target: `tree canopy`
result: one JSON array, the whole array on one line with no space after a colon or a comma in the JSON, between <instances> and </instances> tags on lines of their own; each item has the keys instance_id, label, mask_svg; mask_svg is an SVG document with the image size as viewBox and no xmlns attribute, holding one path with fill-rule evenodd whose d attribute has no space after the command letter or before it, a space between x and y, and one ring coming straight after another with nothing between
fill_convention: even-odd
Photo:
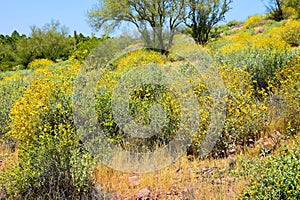
<instances>
[{"instance_id":1,"label":"tree canopy","mask_svg":"<svg viewBox=\"0 0 300 200\"><path fill-rule=\"evenodd\" d=\"M134 25L140 33L148 46L166 50L171 45L175 31L180 25L184 24L192 29L192 35L197 44L205 44L209 38L208 36L213 26L224 19L225 14L229 9L229 5L233 0L151 0L100 0L98 5L89 11L88 15L91 26L92 26L98 30L102 29L109 32L115 28L123 22L128 22ZM169 35L165 35L166 31Z\"/></svg>"},{"instance_id":2,"label":"tree canopy","mask_svg":"<svg viewBox=\"0 0 300 200\"><path fill-rule=\"evenodd\" d=\"M103 0L88 13L91 25L97 29L103 28L107 31L111 31L122 22L128 22L134 25L140 33L148 46L161 49L165 51L172 42L175 30L184 20L186 16L186 8L184 0L179 0L175 1L171 0ZM168 31L168 36L164 35L164 31ZM167 44L163 41L167 39Z\"/></svg>"},{"instance_id":3,"label":"tree canopy","mask_svg":"<svg viewBox=\"0 0 300 200\"><path fill-rule=\"evenodd\" d=\"M209 39L209 35L212 29L216 24L225 19L225 14L229 11L230 7L229 7L232 2L232 0L188 0L189 14L185 21L185 24L192 30L192 34L191 34L197 44L199 44L203 45L207 43Z\"/></svg>"}]
</instances>

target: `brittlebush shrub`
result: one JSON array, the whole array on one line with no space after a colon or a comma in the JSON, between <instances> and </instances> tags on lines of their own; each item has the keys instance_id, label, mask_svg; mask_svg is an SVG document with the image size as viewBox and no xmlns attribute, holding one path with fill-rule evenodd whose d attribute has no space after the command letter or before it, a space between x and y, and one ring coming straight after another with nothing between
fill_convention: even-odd
<instances>
[{"instance_id":1,"label":"brittlebush shrub","mask_svg":"<svg viewBox=\"0 0 300 200\"><path fill-rule=\"evenodd\" d=\"M158 64L163 64L167 60L160 53L148 50L138 49L140 50L133 51L115 61L117 64L115 69L105 74L99 81L97 90L99 91L96 96L96 108L98 119L102 129L107 136L113 143L122 145L123 148L136 150L136 148L152 148L156 146L153 141L157 138L151 138L147 140L141 140L125 137L121 126L119 127L114 118L111 106L112 102L112 93L114 88L119 84L120 78L126 76L126 73L131 70L143 68L147 64L155 63ZM171 110L170 105L174 105L171 94L164 86L147 84L143 84L137 88L133 88L132 94L130 97L130 102L129 107L130 114L134 119L137 124L141 122L145 125L149 124L151 116L148 115L149 109L153 103L157 102L163 105L164 109L167 110L168 116L170 119L169 126L176 126L176 119L171 116L178 111ZM161 140L171 134L171 130L165 130L158 134ZM147 76L147 74L134 74L129 78L138 78L138 76Z\"/></svg>"},{"instance_id":2,"label":"brittlebush shrub","mask_svg":"<svg viewBox=\"0 0 300 200\"><path fill-rule=\"evenodd\" d=\"M136 67L140 67L147 64L153 63L162 64L166 62L166 58L163 56L158 52L153 51L145 49L138 49L140 50L133 51L124 57L119 59L117 65L117 72L123 72L129 69L135 68Z\"/></svg>"},{"instance_id":3,"label":"brittlebush shrub","mask_svg":"<svg viewBox=\"0 0 300 200\"><path fill-rule=\"evenodd\" d=\"M265 131L266 127L263 125L266 119L267 111L269 106L266 100L267 95L264 90L259 91L263 98L259 101L255 96L256 93L253 82L253 76L244 69L237 68L221 67L220 72L224 81L227 91L227 97L226 101L227 105L227 111L223 131L221 142L222 142L223 148L227 148L229 144L242 145L246 145L249 139L256 139Z\"/></svg>"},{"instance_id":4,"label":"brittlebush shrub","mask_svg":"<svg viewBox=\"0 0 300 200\"><path fill-rule=\"evenodd\" d=\"M0 137L5 134L8 130L8 125L9 127L10 121L9 116L10 110L15 100L17 100L23 93L26 89L26 87L29 83L29 79L27 75L28 74L22 74L19 72L13 72L15 73L10 76L4 76L0 82Z\"/></svg>"},{"instance_id":5,"label":"brittlebush shrub","mask_svg":"<svg viewBox=\"0 0 300 200\"><path fill-rule=\"evenodd\" d=\"M300 44L300 20L290 20L282 27L281 34L282 39L292 46L295 47L299 46Z\"/></svg>"},{"instance_id":6,"label":"brittlebush shrub","mask_svg":"<svg viewBox=\"0 0 300 200\"><path fill-rule=\"evenodd\" d=\"M255 36L249 31L245 30L240 30L242 31L238 31L237 33L230 36L226 37L226 39L221 40L216 43L221 43L221 44L218 48L220 53L225 54L232 54L238 51L241 51L250 47L251 43L251 42ZM222 44L223 42L223 46ZM227 42L224 42L225 41Z\"/></svg>"},{"instance_id":7,"label":"brittlebush shrub","mask_svg":"<svg viewBox=\"0 0 300 200\"><path fill-rule=\"evenodd\" d=\"M53 65L54 63L53 61L46 59L36 59L34 60L28 64L28 68L31 69L42 67L47 67L49 65Z\"/></svg>"},{"instance_id":8,"label":"brittlebush shrub","mask_svg":"<svg viewBox=\"0 0 300 200\"><path fill-rule=\"evenodd\" d=\"M296 58L290 62L281 70L276 73L276 76L278 83L273 89L275 95L279 97L279 103L280 108L276 108L280 111L280 116L284 118L285 124L283 128L286 133L291 134L295 134L299 132L300 122L300 80L300 56L296 56Z\"/></svg>"},{"instance_id":9,"label":"brittlebush shrub","mask_svg":"<svg viewBox=\"0 0 300 200\"><path fill-rule=\"evenodd\" d=\"M252 28L258 26L263 25L264 21L263 23L263 16L261 15L254 15L250 17L244 22L244 26L247 28Z\"/></svg>"},{"instance_id":10,"label":"brittlebush shrub","mask_svg":"<svg viewBox=\"0 0 300 200\"><path fill-rule=\"evenodd\" d=\"M78 62L67 66L52 66L45 68L39 68L32 72L36 79L32 81L22 96L15 101L11 107L10 116L11 122L6 137L16 141L18 149L18 160L10 166L1 178L2 182L2 187L6 189L10 197L41 199L62 199L79 198L88 194L91 188L91 169L93 165L93 160L89 154L85 152L83 146L80 145L72 117L72 108L73 80L77 73L79 66Z\"/></svg>"},{"instance_id":11,"label":"brittlebush shrub","mask_svg":"<svg viewBox=\"0 0 300 200\"><path fill-rule=\"evenodd\" d=\"M52 127L56 124L62 123L71 124L72 119L71 100L73 89L72 84L80 65L79 62L65 66L50 66L46 68L37 68L32 72L32 76L34 79L20 98L16 100L12 106L10 113L10 118L12 122L10 126L9 136L22 142L30 142L30 140L38 136L39 129L46 127Z\"/></svg>"},{"instance_id":12,"label":"brittlebush shrub","mask_svg":"<svg viewBox=\"0 0 300 200\"><path fill-rule=\"evenodd\" d=\"M277 33L278 37L276 36L269 37L269 33L265 35L256 36L252 36L246 44L242 38L230 38L232 39L231 43L225 45L220 47L220 50L217 50L215 58L219 62L228 66L236 68L241 68L246 67L246 70L253 75L254 79L257 81L255 85L259 89L263 88L267 91L268 82L274 81L275 77L275 73L279 71L292 59L298 54L297 50L291 49L287 43L282 39L281 40L280 34Z\"/></svg>"},{"instance_id":13,"label":"brittlebush shrub","mask_svg":"<svg viewBox=\"0 0 300 200\"><path fill-rule=\"evenodd\" d=\"M300 199L300 154L299 143L295 143L292 147L287 148L286 146L278 155L273 155L267 158L267 160L261 161L256 164L257 165L250 167L252 168L250 173L251 179L250 187L245 190L243 195L240 199Z\"/></svg>"},{"instance_id":14,"label":"brittlebush shrub","mask_svg":"<svg viewBox=\"0 0 300 200\"><path fill-rule=\"evenodd\" d=\"M89 154L80 152L80 147L78 138L74 132L70 127L61 124L51 130L50 129L41 130L38 137L32 139L30 144L19 143L18 150L18 161L12 164L15 166L7 168L1 176L1 180L0 183L5 189L10 198L25 199L72 199L87 198L91 199L92 195L96 195L91 186L91 165L94 161Z\"/></svg>"},{"instance_id":15,"label":"brittlebush shrub","mask_svg":"<svg viewBox=\"0 0 300 200\"><path fill-rule=\"evenodd\" d=\"M267 117L267 111L269 106L266 100L267 93L262 90L260 92L264 98L260 102L255 96L255 89L253 85L253 77L245 69L233 68L226 66L219 66L219 72L224 82L224 85L226 89L227 96L224 100L226 107L224 124L220 124L222 127L220 136L215 146L210 155L216 157L228 155L227 149L232 145L247 145L250 139L255 140L266 130L266 126L263 125ZM195 87L194 92L202 95L198 96L198 101L207 109L200 109L200 116L202 127L194 139L192 148L195 154L200 150L203 137L207 132L210 121L211 97L208 92L204 81L197 87Z\"/></svg>"}]
</instances>

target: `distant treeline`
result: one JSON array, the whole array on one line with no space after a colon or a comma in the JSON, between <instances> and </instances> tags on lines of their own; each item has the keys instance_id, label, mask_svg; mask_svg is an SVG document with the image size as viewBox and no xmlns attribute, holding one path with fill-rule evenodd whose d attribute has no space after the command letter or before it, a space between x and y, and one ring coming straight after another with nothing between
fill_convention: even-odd
<instances>
[{"instance_id":1,"label":"distant treeline","mask_svg":"<svg viewBox=\"0 0 300 200\"><path fill-rule=\"evenodd\" d=\"M5 71L21 69L26 69L30 62L36 59L45 58L53 61L66 60L72 56L75 59L83 60L93 48L100 44L106 37L98 38L94 36L85 36L81 33L77 34L75 30L73 35L68 34L67 28L63 26L62 27L58 21L52 21L51 23L47 24L41 28L34 26L31 27L31 32L29 36L22 34L22 35L15 30L11 35L6 35L0 34L0 71Z\"/></svg>"}]
</instances>

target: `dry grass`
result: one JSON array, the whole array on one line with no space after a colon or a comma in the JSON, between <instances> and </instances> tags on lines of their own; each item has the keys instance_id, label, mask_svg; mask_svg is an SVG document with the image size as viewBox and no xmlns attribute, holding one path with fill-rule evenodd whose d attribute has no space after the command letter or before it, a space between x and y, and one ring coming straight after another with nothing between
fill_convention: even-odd
<instances>
[{"instance_id":1,"label":"dry grass","mask_svg":"<svg viewBox=\"0 0 300 200\"><path fill-rule=\"evenodd\" d=\"M12 155L12 152L10 146L6 144L0 144L0 172L5 170L9 164L9 163L13 163L17 161L18 160L17 153L17 149Z\"/></svg>"},{"instance_id":2,"label":"dry grass","mask_svg":"<svg viewBox=\"0 0 300 200\"><path fill-rule=\"evenodd\" d=\"M136 199L138 192L144 188L149 187L151 192L150 199L236 199L245 187L247 183L246 179L232 176L229 169L229 159L222 159L214 160L208 159L201 161L197 159L190 160L188 156L183 156L174 164L160 170L154 172L138 174L121 172L112 169L100 164L95 172L95 178L98 186L108 193L113 194L113 199Z\"/></svg>"}]
</instances>

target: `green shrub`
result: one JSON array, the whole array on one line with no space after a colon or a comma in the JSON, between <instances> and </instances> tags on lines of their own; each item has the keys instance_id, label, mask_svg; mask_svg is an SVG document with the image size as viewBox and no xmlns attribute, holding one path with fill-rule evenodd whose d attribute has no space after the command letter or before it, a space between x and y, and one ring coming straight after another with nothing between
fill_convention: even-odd
<instances>
[{"instance_id":1,"label":"green shrub","mask_svg":"<svg viewBox=\"0 0 300 200\"><path fill-rule=\"evenodd\" d=\"M29 80L27 74L23 74L20 72L14 72L10 74L6 73L0 75L0 137L8 131L8 127L10 122L9 117L10 110L15 100L16 100L22 95L25 90L27 85L29 84Z\"/></svg>"},{"instance_id":2,"label":"green shrub","mask_svg":"<svg viewBox=\"0 0 300 200\"><path fill-rule=\"evenodd\" d=\"M242 49L232 53L228 54L224 54L220 53L216 56L216 60L221 63L234 68L241 68L246 67L246 70L253 75L254 79L256 82L256 88L263 88L267 91L268 82L274 82L276 78L275 77L276 72L279 72L289 61L294 59L298 52L297 50L288 50L290 49L282 50L278 50L273 48L269 49L261 48L252 49L247 47L246 49Z\"/></svg>"},{"instance_id":3,"label":"green shrub","mask_svg":"<svg viewBox=\"0 0 300 200\"><path fill-rule=\"evenodd\" d=\"M263 19L264 19L262 15L254 15L250 17L244 22L244 26L247 28L252 28L258 26L263 25L264 21L263 23Z\"/></svg>"},{"instance_id":4,"label":"green shrub","mask_svg":"<svg viewBox=\"0 0 300 200\"><path fill-rule=\"evenodd\" d=\"M277 110L280 112L278 116L284 119L284 127L282 127L282 131L286 132L287 134L292 135L297 134L300 130L300 72L300 56L296 56L296 58L292 60L281 70L276 73L277 85L274 85L273 92L279 99L279 103Z\"/></svg>"},{"instance_id":5,"label":"green shrub","mask_svg":"<svg viewBox=\"0 0 300 200\"><path fill-rule=\"evenodd\" d=\"M170 94L164 86L144 84L137 88L133 88L132 94L130 97L129 108L130 109L122 112L130 112L130 114L134 119L136 123L141 123L146 126L150 123L151 116L148 113L150 107L156 102L163 106L166 111L167 109L167 116L170 120L167 127L164 128L163 131L158 134L158 138L154 136L148 139L140 140L128 137L125 137L123 127L121 127L115 122L111 105L112 105L112 92L115 87L118 86L121 77L126 75L126 73L132 69L139 68L143 68L146 64L153 63L165 63L165 58L158 52L147 50L140 50L142 49L128 53L117 60L115 61L117 67L112 71L106 73L105 76L100 79L98 86L98 92L96 96L96 111L98 116L98 120L102 129L106 135L113 143L121 145L124 149L137 150L141 151L144 148L148 148L152 149L156 147L155 141L165 142L175 130L178 119L179 118L175 116L177 111L171 107L174 102L171 102L171 98ZM138 78L138 76L145 76L145 74L132 74L130 78Z\"/></svg>"},{"instance_id":6,"label":"green shrub","mask_svg":"<svg viewBox=\"0 0 300 200\"><path fill-rule=\"evenodd\" d=\"M14 101L9 114L11 122L9 125L9 130L5 135L7 139L12 139L17 143L18 159L8 166L6 171L1 177L1 184L11 198L28 199L88 199L93 192L92 185L92 170L94 166L94 159L85 150L77 134L73 119L72 107L73 81L79 66L78 62L62 67L56 66L35 69L31 75L36 78L29 85L23 95Z\"/></svg>"},{"instance_id":7,"label":"green shrub","mask_svg":"<svg viewBox=\"0 0 300 200\"><path fill-rule=\"evenodd\" d=\"M18 149L18 160L15 164L16 166L8 168L1 176L1 184L11 198L42 199L70 199L89 198L92 194L92 175L91 170L93 166L93 160L89 154L83 152L83 148L79 146L79 141L75 134L70 128L60 125L54 130L45 132L41 131L38 138L34 138L31 143L23 144L19 144Z\"/></svg>"},{"instance_id":8,"label":"green shrub","mask_svg":"<svg viewBox=\"0 0 300 200\"><path fill-rule=\"evenodd\" d=\"M256 165L258 166L252 168L251 175L251 182L250 187L245 190L241 199L280 199L300 199L300 154L299 143L291 148L287 148L283 149L279 155L275 155L271 156L266 161L262 161Z\"/></svg>"},{"instance_id":9,"label":"green shrub","mask_svg":"<svg viewBox=\"0 0 300 200\"><path fill-rule=\"evenodd\" d=\"M300 45L300 21L298 20L289 20L282 28L281 36L283 40L284 40L291 45L291 46L296 47Z\"/></svg>"},{"instance_id":10,"label":"green shrub","mask_svg":"<svg viewBox=\"0 0 300 200\"><path fill-rule=\"evenodd\" d=\"M32 61L28 64L27 68L32 69L38 68L41 67L46 67L50 65L53 65L54 63L53 61L46 59L36 59Z\"/></svg>"}]
</instances>

